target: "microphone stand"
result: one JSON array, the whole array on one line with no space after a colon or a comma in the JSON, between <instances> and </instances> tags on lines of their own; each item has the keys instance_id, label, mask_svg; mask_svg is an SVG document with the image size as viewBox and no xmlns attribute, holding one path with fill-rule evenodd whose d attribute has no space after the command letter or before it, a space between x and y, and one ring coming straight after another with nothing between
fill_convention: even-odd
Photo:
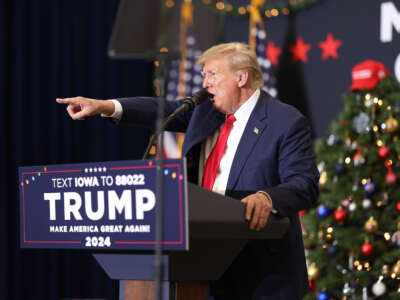
<instances>
[{"instance_id":1,"label":"microphone stand","mask_svg":"<svg viewBox=\"0 0 400 300\"><path fill-rule=\"evenodd\" d=\"M184 98L184 104L177 109L171 114L170 114L160 127L159 128L159 124L156 124L156 130L155 132L150 139L145 152L142 159L148 159L149 153L153 145L156 138L163 133L165 129L168 125L175 117L177 115L184 110L193 108L195 104L194 105L189 96L188 98ZM163 108L165 105L165 101L164 99L160 101L160 105L162 101ZM161 141L158 139L157 144Z\"/></svg>"},{"instance_id":2,"label":"microphone stand","mask_svg":"<svg viewBox=\"0 0 400 300\"><path fill-rule=\"evenodd\" d=\"M195 93L191 96L181 99L181 102L183 99L183 104L176 109L173 113L171 113L160 127L157 125L155 133L151 137L144 154L142 159L147 159L149 155L150 150L154 143L155 138L159 135L165 130L168 125L175 117L177 115L186 109L192 110L197 105L204 101L204 100L209 98L212 95L208 93L206 89L202 89ZM165 105L164 102L163 100L163 105Z\"/></svg>"},{"instance_id":3,"label":"microphone stand","mask_svg":"<svg viewBox=\"0 0 400 300\"><path fill-rule=\"evenodd\" d=\"M142 159L147 159L150 150L154 142L157 137L156 166L157 164L156 186L156 199L157 203L156 208L156 228L155 230L156 240L154 265L155 279L155 300L162 300L162 280L164 272L163 251L163 224L164 220L163 216L164 198L164 182L163 135L163 131L175 116L187 108L192 109L200 102L210 95L204 89L198 93L184 99L183 104L179 107L163 122L165 102L165 90L166 66L168 56L161 54L158 56L159 66L159 71L157 81L157 88L159 92L159 96L157 115L156 128L155 132L150 140L144 155Z\"/></svg>"},{"instance_id":4,"label":"microphone stand","mask_svg":"<svg viewBox=\"0 0 400 300\"><path fill-rule=\"evenodd\" d=\"M156 155L157 173L156 178L156 199L157 203L156 208L156 226L155 233L156 237L155 254L154 264L155 282L155 300L162 300L162 280L164 272L163 251L163 220L164 222L163 213L163 208L164 180L163 176L164 170L163 165L164 161L163 156L163 134L159 134L163 129L163 123L165 100L164 96L165 90L166 67L167 59L166 55L160 54L158 57L159 64L158 88L160 96L159 98L156 127L156 133L158 134L152 137L158 136L158 139Z\"/></svg>"}]
</instances>

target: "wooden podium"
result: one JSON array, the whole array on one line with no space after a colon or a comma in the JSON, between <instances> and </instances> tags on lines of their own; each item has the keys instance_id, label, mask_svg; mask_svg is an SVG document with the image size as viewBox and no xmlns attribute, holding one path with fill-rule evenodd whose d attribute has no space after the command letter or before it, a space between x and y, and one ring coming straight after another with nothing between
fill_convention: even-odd
<instances>
[{"instance_id":1,"label":"wooden podium","mask_svg":"<svg viewBox=\"0 0 400 300\"><path fill-rule=\"evenodd\" d=\"M163 259L165 267L163 277L163 300L203 300L208 298L207 282L211 280L218 280L250 239L280 239L285 233L289 225L289 218L281 218L271 214L266 227L258 232L250 230L244 216L245 206L239 201L204 189L188 182L189 218L189 251L175 251L165 252ZM95 258L110 277L110 278L120 280L120 300L135 300L154 299L153 265L154 257L153 253L148 251L127 251L115 253L99 253L93 254Z\"/></svg>"}]
</instances>

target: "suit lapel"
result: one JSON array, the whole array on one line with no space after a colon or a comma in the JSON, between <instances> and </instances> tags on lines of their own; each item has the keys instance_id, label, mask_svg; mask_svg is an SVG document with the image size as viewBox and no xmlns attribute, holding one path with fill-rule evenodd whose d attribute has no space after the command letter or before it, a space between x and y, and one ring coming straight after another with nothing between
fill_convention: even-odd
<instances>
[{"instance_id":1,"label":"suit lapel","mask_svg":"<svg viewBox=\"0 0 400 300\"><path fill-rule=\"evenodd\" d=\"M258 140L267 126L267 104L269 100L269 95L267 95L262 91L260 97L248 121L240 141L233 160L230 172L226 190L230 191L234 190L238 180L243 168L257 143Z\"/></svg>"},{"instance_id":2,"label":"suit lapel","mask_svg":"<svg viewBox=\"0 0 400 300\"><path fill-rule=\"evenodd\" d=\"M190 122L196 127L191 129L191 130L187 132L185 138L185 142L183 146L183 155L185 155L189 152L192 147L199 143L203 141L215 131L219 127L224 123L225 117L223 114L212 108L208 112L198 111L193 117L193 121Z\"/></svg>"}]
</instances>

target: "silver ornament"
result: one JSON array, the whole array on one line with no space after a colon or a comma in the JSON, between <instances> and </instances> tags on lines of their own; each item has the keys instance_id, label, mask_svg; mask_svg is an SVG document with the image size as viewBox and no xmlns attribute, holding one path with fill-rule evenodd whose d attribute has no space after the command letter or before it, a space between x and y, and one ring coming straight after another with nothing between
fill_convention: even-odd
<instances>
[{"instance_id":1,"label":"silver ornament","mask_svg":"<svg viewBox=\"0 0 400 300\"><path fill-rule=\"evenodd\" d=\"M353 120L353 126L352 126L355 131L360 134L363 133L369 132L370 128L370 123L371 121L369 115L363 112L360 112Z\"/></svg>"},{"instance_id":2,"label":"silver ornament","mask_svg":"<svg viewBox=\"0 0 400 300\"><path fill-rule=\"evenodd\" d=\"M368 300L368 292L367 287L363 287L362 290L362 300Z\"/></svg>"},{"instance_id":3,"label":"silver ornament","mask_svg":"<svg viewBox=\"0 0 400 300\"><path fill-rule=\"evenodd\" d=\"M392 241L396 246L400 247L400 231L396 231L398 232L393 233L392 237Z\"/></svg>"},{"instance_id":4,"label":"silver ornament","mask_svg":"<svg viewBox=\"0 0 400 300\"><path fill-rule=\"evenodd\" d=\"M367 108L370 107L373 103L373 102L372 98L368 97L367 97L364 102L366 108L367 106Z\"/></svg>"},{"instance_id":5,"label":"silver ornament","mask_svg":"<svg viewBox=\"0 0 400 300\"><path fill-rule=\"evenodd\" d=\"M344 296L350 295L351 289L351 288L348 282L346 282L344 286L342 291Z\"/></svg>"},{"instance_id":6,"label":"silver ornament","mask_svg":"<svg viewBox=\"0 0 400 300\"><path fill-rule=\"evenodd\" d=\"M384 283L380 280L377 281L377 282L373 284L372 289L372 291L375 296L379 296L383 295L386 291L386 287Z\"/></svg>"},{"instance_id":7,"label":"silver ornament","mask_svg":"<svg viewBox=\"0 0 400 300\"><path fill-rule=\"evenodd\" d=\"M327 140L327 144L330 146L332 146L337 142L338 138L338 137L333 134L330 134Z\"/></svg>"},{"instance_id":8,"label":"silver ornament","mask_svg":"<svg viewBox=\"0 0 400 300\"><path fill-rule=\"evenodd\" d=\"M372 203L370 199L366 198L362 201L362 206L365 210L366 209L370 208Z\"/></svg>"},{"instance_id":9,"label":"silver ornament","mask_svg":"<svg viewBox=\"0 0 400 300\"><path fill-rule=\"evenodd\" d=\"M325 167L325 162L323 161L321 161L318 165L317 167L319 172L322 173L324 171Z\"/></svg>"}]
</instances>

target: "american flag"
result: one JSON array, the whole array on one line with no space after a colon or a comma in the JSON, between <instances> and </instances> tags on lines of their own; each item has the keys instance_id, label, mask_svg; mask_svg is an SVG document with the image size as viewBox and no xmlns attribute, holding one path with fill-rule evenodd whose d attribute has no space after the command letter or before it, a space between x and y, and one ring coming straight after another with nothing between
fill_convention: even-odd
<instances>
[{"instance_id":1,"label":"american flag","mask_svg":"<svg viewBox=\"0 0 400 300\"><path fill-rule=\"evenodd\" d=\"M170 70L168 74L168 80L166 92L166 99L169 101L174 101L191 95L201 89L203 80L201 73L202 66L196 64L197 59L201 56L201 51L196 48L196 41L192 31L191 26L188 25L186 39L186 49L185 54L182 55L184 59L181 67L181 60L173 60L170 65ZM167 158L177 158L181 157L181 149L183 138L183 134L178 134L170 132L166 132L164 135L164 153Z\"/></svg>"},{"instance_id":2,"label":"american flag","mask_svg":"<svg viewBox=\"0 0 400 300\"><path fill-rule=\"evenodd\" d=\"M271 69L272 65L270 60L266 56L266 39L267 35L264 29L260 28L258 23L253 30L255 31L251 33L256 35L256 40L255 49L258 60L261 70L263 74L264 84L263 89L271 95L271 96L275 97L277 96L276 81L275 77L274 77Z\"/></svg>"},{"instance_id":3,"label":"american flag","mask_svg":"<svg viewBox=\"0 0 400 300\"><path fill-rule=\"evenodd\" d=\"M186 43L186 52L185 59L183 63L183 74L180 73L180 60L171 61L168 77L168 82L166 92L166 99L169 101L173 101L191 95L202 88L202 83L203 79L201 75L202 66L196 65L196 60L200 57L201 53L196 47L196 40L189 25L187 32ZM263 73L264 83L263 89L274 97L278 94L275 86L275 79L272 74L271 69L272 64L265 54L266 36L266 32L256 26L254 34L256 34L256 52L259 64ZM177 158L181 157L181 146L183 139L183 135L169 132L164 133L164 151L166 158ZM182 80L179 82L179 76L182 75Z\"/></svg>"},{"instance_id":4,"label":"american flag","mask_svg":"<svg viewBox=\"0 0 400 300\"><path fill-rule=\"evenodd\" d=\"M172 61L170 67L166 98L170 101L173 101L183 96L184 97L191 95L201 89L202 85L203 79L201 74L202 66L196 64L197 59L201 56L201 51L195 49L195 38L188 29L188 34L186 40L186 44L187 46L183 64L184 64L184 73L182 74L179 73L180 61L178 60ZM179 75L184 79L179 83Z\"/></svg>"}]
</instances>

